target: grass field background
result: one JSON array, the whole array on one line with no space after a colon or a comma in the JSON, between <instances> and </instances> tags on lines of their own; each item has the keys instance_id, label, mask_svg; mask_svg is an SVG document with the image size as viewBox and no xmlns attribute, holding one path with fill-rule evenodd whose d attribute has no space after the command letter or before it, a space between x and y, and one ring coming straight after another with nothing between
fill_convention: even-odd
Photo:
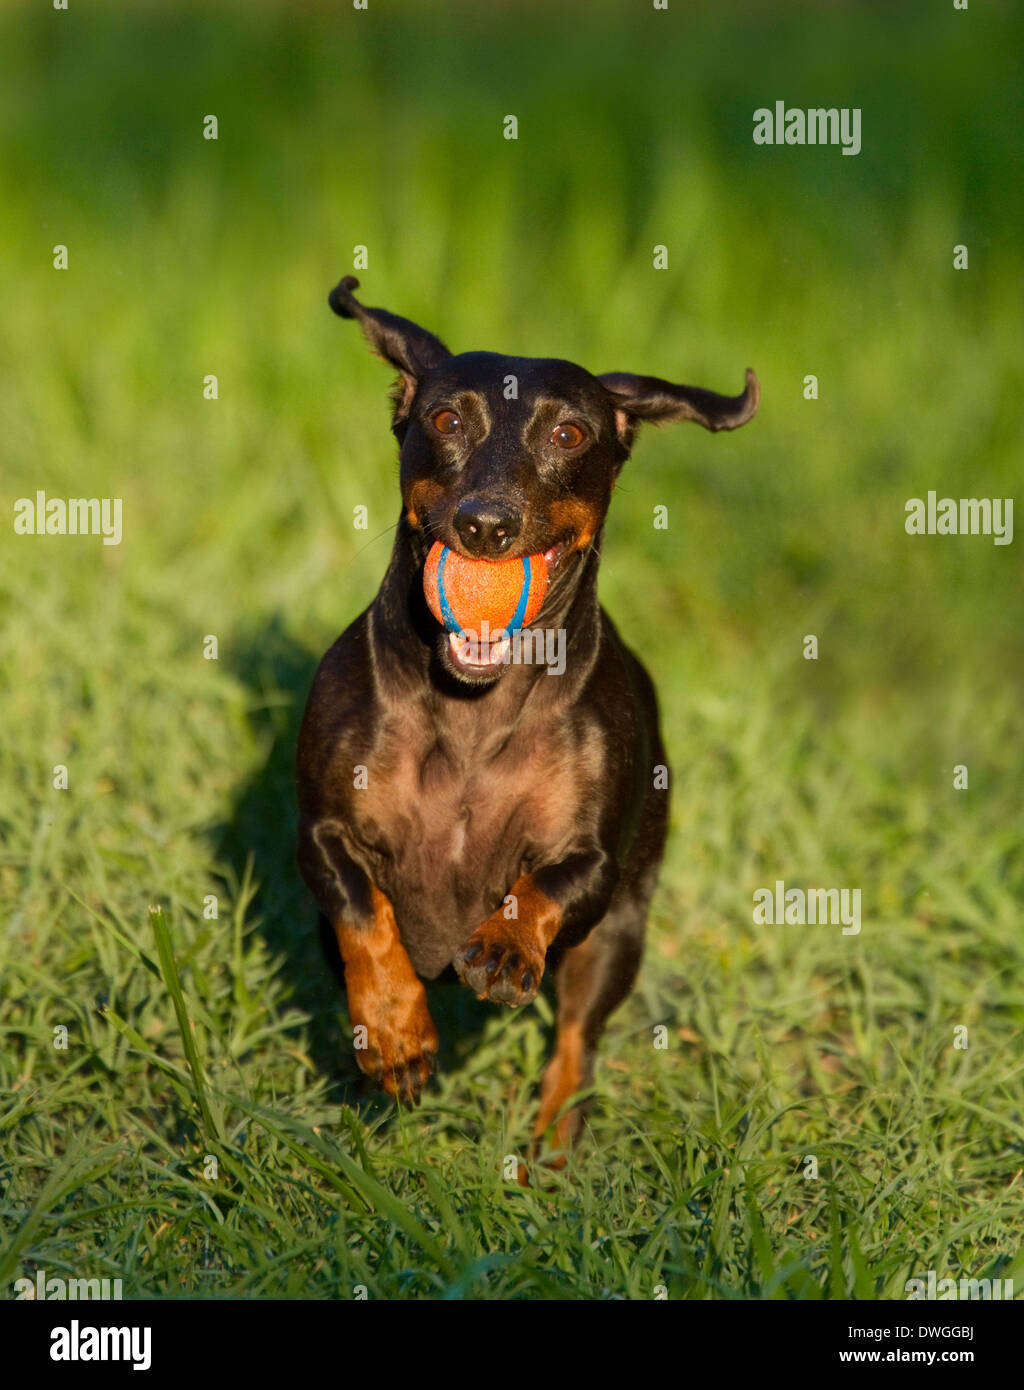
<instances>
[{"instance_id":1,"label":"grass field background","mask_svg":"<svg viewBox=\"0 0 1024 1390\"><path fill-rule=\"evenodd\" d=\"M0 531L0 1298L25 1274L122 1278L126 1296L535 1298L901 1297L910 1276L1024 1278L1021 896L1021 540L906 535L903 504L912 496L1012 497L1021 472L1021 245L1021 17L1008 5L620 5L122 6L11 6L0 16L4 301L0 330L3 527ZM683 426L642 433L613 501L601 574L604 603L657 677L673 774L672 833L639 984L606 1035L586 1146L547 1190L522 1191L502 1178L502 1159L526 1146L552 1015L546 999L521 1014L482 1006L456 987L434 990L444 1070L418 1111L401 1114L358 1082L340 992L317 941L315 910L295 871L292 760L300 712L318 656L376 592L399 505L383 368L325 301L361 243L363 297L426 324L451 346L557 357L737 391L748 363L763 382L758 420L728 437ZM863 108L863 152L754 146L751 113L775 102ZM15 536L13 503L36 493L124 498L125 539ZM864 929L754 926L751 894L775 883L862 889Z\"/></svg>"}]
</instances>

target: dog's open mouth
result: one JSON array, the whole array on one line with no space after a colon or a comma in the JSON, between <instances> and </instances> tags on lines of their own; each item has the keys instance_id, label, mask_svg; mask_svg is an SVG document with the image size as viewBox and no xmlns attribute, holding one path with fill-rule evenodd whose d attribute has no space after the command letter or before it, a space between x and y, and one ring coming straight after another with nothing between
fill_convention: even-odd
<instances>
[{"instance_id":1,"label":"dog's open mouth","mask_svg":"<svg viewBox=\"0 0 1024 1390\"><path fill-rule=\"evenodd\" d=\"M511 652L511 638L506 635L499 636L496 640L484 640L477 634L470 632L448 633L449 648L452 658L458 668L469 670L484 671L505 664Z\"/></svg>"},{"instance_id":2,"label":"dog's open mouth","mask_svg":"<svg viewBox=\"0 0 1024 1390\"><path fill-rule=\"evenodd\" d=\"M485 624L482 632L470 630L446 633L448 651L453 667L461 674L478 677L489 675L496 676L512 657L512 637L505 631L488 632ZM550 587L558 574L560 563L567 549L567 542L559 541L543 552Z\"/></svg>"}]
</instances>

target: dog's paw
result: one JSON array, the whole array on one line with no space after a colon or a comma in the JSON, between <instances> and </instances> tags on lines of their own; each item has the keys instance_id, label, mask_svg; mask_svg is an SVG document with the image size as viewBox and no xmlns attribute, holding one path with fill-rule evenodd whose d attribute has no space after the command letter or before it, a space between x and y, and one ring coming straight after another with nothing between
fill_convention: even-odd
<instances>
[{"instance_id":1,"label":"dog's paw","mask_svg":"<svg viewBox=\"0 0 1024 1390\"><path fill-rule=\"evenodd\" d=\"M419 1104L422 1091L435 1069L439 1041L437 1032L425 1006L410 1011L397 1026L394 1019L375 1027L364 1023L365 1033L357 1025L355 1055L360 1069L390 1095L406 1104Z\"/></svg>"},{"instance_id":2,"label":"dog's paw","mask_svg":"<svg viewBox=\"0 0 1024 1390\"><path fill-rule=\"evenodd\" d=\"M514 1007L529 1003L536 997L545 967L545 954L538 944L529 940L525 933L514 931L515 924L502 920L496 922L489 920L476 930L454 958L453 965L460 980L474 990L478 997Z\"/></svg>"}]
</instances>

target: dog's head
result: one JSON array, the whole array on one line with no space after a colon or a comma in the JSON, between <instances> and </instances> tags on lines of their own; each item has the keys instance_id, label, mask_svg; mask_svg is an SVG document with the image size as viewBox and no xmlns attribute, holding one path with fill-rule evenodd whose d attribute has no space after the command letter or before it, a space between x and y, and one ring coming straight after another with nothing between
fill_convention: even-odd
<instances>
[{"instance_id":1,"label":"dog's head","mask_svg":"<svg viewBox=\"0 0 1024 1390\"><path fill-rule=\"evenodd\" d=\"M352 295L359 282L349 275L331 293L329 301L336 314L358 320L374 352L401 373L393 394L393 429L400 445L400 478L405 517L428 545L436 540L469 558L496 560L522 555L543 555L549 571L548 603L567 584L602 525L617 474L630 453L636 429L643 421L691 420L713 431L736 428L753 418L760 391L755 373L748 368L744 393L736 397L623 372L596 376L568 361L472 352L453 355L438 338L405 318L360 304ZM480 672L466 670L445 640L441 657L448 671L462 678L476 678Z\"/></svg>"}]
</instances>

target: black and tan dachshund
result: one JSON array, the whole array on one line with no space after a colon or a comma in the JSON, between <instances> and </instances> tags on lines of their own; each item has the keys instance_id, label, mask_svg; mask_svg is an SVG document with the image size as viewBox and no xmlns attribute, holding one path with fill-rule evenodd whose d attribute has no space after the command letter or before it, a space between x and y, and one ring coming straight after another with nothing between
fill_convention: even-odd
<instances>
[{"instance_id":1,"label":"black and tan dachshund","mask_svg":"<svg viewBox=\"0 0 1024 1390\"><path fill-rule=\"evenodd\" d=\"M357 280L346 276L329 296L335 313L358 321L374 352L398 371L391 424L400 446L401 513L389 566L376 599L323 656L309 697L298 746L299 867L339 944L359 1067L392 1095L415 1102L433 1069L438 1043L423 984L452 969L480 997L517 1007L533 1000L548 970L557 990L557 1043L543 1079L533 1152L548 1138L554 1163L562 1162L582 1120L582 1105L567 1102L591 1083L595 1050L606 1020L634 983L642 954L646 915L664 849L668 811L667 772L652 681L597 602L597 576L603 525L612 490L641 421L690 420L714 431L742 426L756 412L760 390L752 370L738 398L622 372L596 376L568 361L472 352L453 355L436 336L403 318L356 301ZM424 558L435 540L468 559L542 555L550 578L535 626L564 635L564 670L555 676L543 664L489 661L487 645L471 653L434 619L423 595Z\"/></svg>"}]
</instances>

